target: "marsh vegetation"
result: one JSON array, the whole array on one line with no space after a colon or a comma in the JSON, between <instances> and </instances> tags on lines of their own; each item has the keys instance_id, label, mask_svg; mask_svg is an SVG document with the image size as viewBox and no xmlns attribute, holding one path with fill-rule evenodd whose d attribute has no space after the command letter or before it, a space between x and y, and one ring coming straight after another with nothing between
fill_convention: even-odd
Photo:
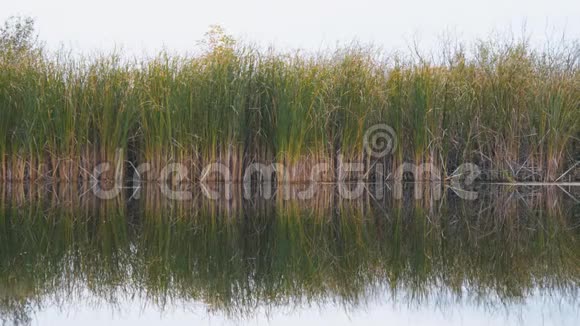
<instances>
[{"instance_id":1,"label":"marsh vegetation","mask_svg":"<svg viewBox=\"0 0 580 326\"><path fill-rule=\"evenodd\" d=\"M190 169L189 179L195 181L206 163L219 162L229 167L235 181L241 180L245 167L254 162L283 163L291 172L276 177L282 182L304 181L310 177L309 168L315 163L326 162L335 167L321 178L326 181L336 180L335 162L339 156L348 161L360 161L369 166L380 162L384 168L380 175L368 174L365 178L389 177L404 162L432 164L440 169L440 175L423 175L416 178L445 179L463 162L475 163L485 172L481 179L499 181L569 181L578 178L580 115L580 94L579 45L577 40L565 41L539 50L516 38L486 40L467 45L449 43L434 54L388 54L374 47L353 44L317 53L266 50L236 42L219 28L213 28L191 55L159 54L149 59L129 58L118 53L86 57L45 50L34 34L33 21L12 19L0 31L0 180L26 180L53 179L73 181L90 179L94 167L101 162L114 162L118 169L100 177L125 179L125 171L144 162L152 164L152 169L144 178L157 181L164 164L179 161ZM399 144L392 155L380 158L371 157L363 150L363 136L368 127L385 122L396 132Z\"/></svg>"}]
</instances>

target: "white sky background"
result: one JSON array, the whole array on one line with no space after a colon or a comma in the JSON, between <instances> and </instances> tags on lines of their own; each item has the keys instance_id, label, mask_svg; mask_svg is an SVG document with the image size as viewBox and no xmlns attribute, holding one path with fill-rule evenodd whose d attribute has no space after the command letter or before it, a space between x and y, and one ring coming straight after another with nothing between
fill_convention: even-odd
<instances>
[{"instance_id":1,"label":"white sky background","mask_svg":"<svg viewBox=\"0 0 580 326\"><path fill-rule=\"evenodd\" d=\"M219 24L237 38L264 46L274 45L278 49L300 49L316 50L357 40L363 43L371 42L388 50L405 49L416 39L424 49L434 49L441 34L448 32L463 40L472 41L477 38L486 37L495 31L513 31L519 36L524 24L534 44L542 44L548 39L559 38L565 29L568 38L580 39L580 0L523 1L496 0L470 1L464 0L386 1L368 0L348 1L284 0L220 0L190 1L104 0L91 2L75 0L0 0L0 21L12 15L23 15L35 17L40 38L53 50L63 46L76 52L108 51L120 45L128 54L152 54L165 47L169 51L185 52L194 50L196 42L202 38L210 25Z\"/></svg>"}]
</instances>

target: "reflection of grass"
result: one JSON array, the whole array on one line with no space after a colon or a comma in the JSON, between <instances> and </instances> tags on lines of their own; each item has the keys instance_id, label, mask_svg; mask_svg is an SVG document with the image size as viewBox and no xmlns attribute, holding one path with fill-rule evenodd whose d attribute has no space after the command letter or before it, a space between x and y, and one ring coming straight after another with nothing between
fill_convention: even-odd
<instances>
[{"instance_id":1,"label":"reflection of grass","mask_svg":"<svg viewBox=\"0 0 580 326\"><path fill-rule=\"evenodd\" d=\"M57 205L54 198L9 200L9 195L2 196L0 215L0 311L4 318L25 318L38 305L80 297L84 288L96 297L111 302L138 294L162 306L175 300L184 301L200 300L213 309L235 316L250 314L260 305L268 307L334 301L348 308L360 305L378 291L386 291L410 304L420 304L448 294L457 299L463 297L482 304L518 303L536 290L548 295L552 294L575 300L580 275L579 228L573 214L578 208L558 194L543 191L521 199L510 198L514 193L491 192L476 202L460 202L451 196L434 205L387 199L383 201L339 201L331 190L303 205L295 201L251 201L214 202L198 198L193 202L171 202L153 199L158 195L147 188L141 201L125 203L121 201L101 202L93 199L71 200L60 197Z\"/></svg>"}]
</instances>

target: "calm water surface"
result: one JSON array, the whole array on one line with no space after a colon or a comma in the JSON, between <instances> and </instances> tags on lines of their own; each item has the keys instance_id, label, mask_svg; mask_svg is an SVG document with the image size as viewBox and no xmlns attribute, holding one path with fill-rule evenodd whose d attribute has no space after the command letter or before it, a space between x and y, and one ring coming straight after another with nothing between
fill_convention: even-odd
<instances>
[{"instance_id":1,"label":"calm water surface","mask_svg":"<svg viewBox=\"0 0 580 326\"><path fill-rule=\"evenodd\" d=\"M406 184L401 198L387 185L379 195L370 187L361 198L351 200L341 199L334 186L323 187L312 199L302 200L276 192L268 199L256 191L249 197L234 189L232 199L210 200L194 188L192 201L167 200L155 185L146 186L136 193L131 188L113 200L101 200L79 187L59 185L30 187L14 184L0 186L0 319L6 324L57 325L186 325L199 324L322 325L382 324L423 325L577 325L580 318L580 189L572 187L527 187L479 186L476 199L464 200L447 188L441 196L427 187Z\"/></svg>"}]
</instances>

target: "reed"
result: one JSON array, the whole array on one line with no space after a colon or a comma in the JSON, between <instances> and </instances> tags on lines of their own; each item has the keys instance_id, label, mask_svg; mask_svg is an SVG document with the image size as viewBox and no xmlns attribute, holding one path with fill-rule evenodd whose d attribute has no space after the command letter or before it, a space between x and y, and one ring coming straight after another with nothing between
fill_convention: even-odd
<instances>
[{"instance_id":1,"label":"reed","mask_svg":"<svg viewBox=\"0 0 580 326\"><path fill-rule=\"evenodd\" d=\"M162 53L151 59L128 59L119 53L89 57L82 57L46 51L34 36L32 20L11 20L0 32L0 179L5 180L36 180L44 178L73 181L94 179L94 166L107 162L113 166L99 176L102 180L125 179L125 171L142 163L150 163L150 170L143 176L150 180L162 180L167 163L180 163L188 167L188 180L225 181L220 175L201 176L208 163L219 163L229 168L232 181L242 181L245 172L252 163L281 164L285 167L276 169L274 177L279 183L309 182L314 164L327 162L329 169L317 177L321 181L334 181L343 176L348 179L397 178L395 171L405 163L427 164L436 168L413 175L415 180L438 180L452 177L461 163L475 163L485 172L481 179L495 181L573 181L577 174L580 123L579 44L576 40L542 50L531 48L524 39L488 40L475 43L470 51L460 45L439 55L388 55L376 48L354 44L320 53L290 52L263 50L237 42L218 27L213 27L193 55L176 55ZM365 131L377 123L385 123L395 130L399 143L394 152L379 158L368 155L363 146ZM366 168L365 173L343 175L340 162L362 162Z\"/></svg>"}]
</instances>

